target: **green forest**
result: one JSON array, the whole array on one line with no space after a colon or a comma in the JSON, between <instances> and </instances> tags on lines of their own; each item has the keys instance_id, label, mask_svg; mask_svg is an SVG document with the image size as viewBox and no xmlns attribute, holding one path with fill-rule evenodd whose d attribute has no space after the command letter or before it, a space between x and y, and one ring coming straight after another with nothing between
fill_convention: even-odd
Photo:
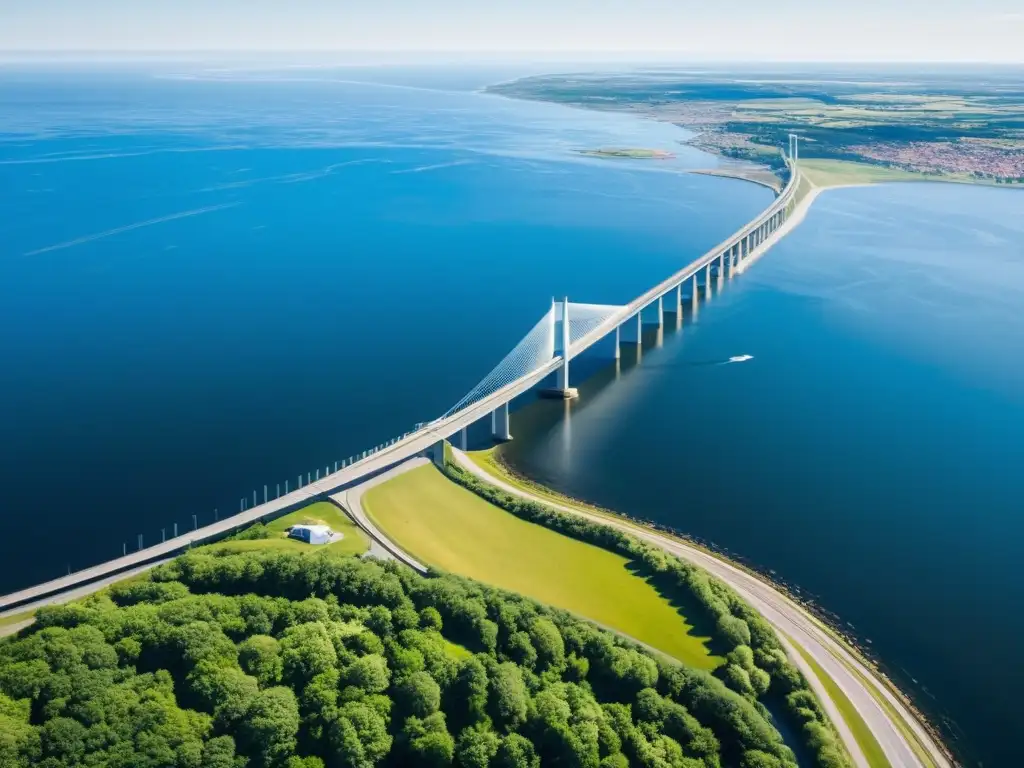
<instances>
[{"instance_id":1,"label":"green forest","mask_svg":"<svg viewBox=\"0 0 1024 768\"><path fill-rule=\"evenodd\" d=\"M810 761L819 768L838 768L849 765L849 759L804 677L789 660L777 636L767 621L742 600L733 589L703 570L616 528L590 521L581 516L563 513L544 505L514 496L486 483L449 461L443 468L448 477L492 503L521 518L620 554L630 559L639 574L645 575L664 595L681 604L694 607L702 616L717 651L729 661L715 673L726 685L754 704L766 719L772 719L767 704L782 713L795 733L799 733Z\"/></svg>"},{"instance_id":2,"label":"green forest","mask_svg":"<svg viewBox=\"0 0 1024 768\"><path fill-rule=\"evenodd\" d=\"M216 768L295 768L395 766L648 766L773 768L796 765L793 754L754 700L731 689L720 679L658 657L593 625L518 596L452 575L422 576L396 564L343 556L309 557L290 552L211 553L197 550L155 570L152 579L121 584L82 602L42 609L33 628L0 644L0 766L54 768L74 766ZM732 667L763 687L747 645L732 655ZM810 712L819 712L812 697L794 687Z\"/></svg>"}]
</instances>

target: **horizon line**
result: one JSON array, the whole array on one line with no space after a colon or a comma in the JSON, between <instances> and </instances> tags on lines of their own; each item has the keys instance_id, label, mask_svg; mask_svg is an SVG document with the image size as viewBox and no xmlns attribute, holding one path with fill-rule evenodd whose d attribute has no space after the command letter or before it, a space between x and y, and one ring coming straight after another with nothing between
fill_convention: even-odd
<instances>
[{"instance_id":1,"label":"horizon line","mask_svg":"<svg viewBox=\"0 0 1024 768\"><path fill-rule=\"evenodd\" d=\"M492 60L512 57L553 56L565 61L571 61L578 57L608 56L618 58L635 56L639 60L655 57L676 57L678 61L689 63L836 65L841 64L874 65L977 65L1015 67L1024 67L1024 59L1017 61L974 59L896 59L876 58L807 59L710 57L705 53L695 54L683 49L586 49L570 50L548 49L511 49L498 51L477 49L354 49L332 48L288 49L267 48L237 49L208 48L185 49L173 48L131 49L78 48L0 48L0 56L25 57L116 56L125 57L184 56L188 57L218 55L223 56L267 55L278 56L324 55L366 57L378 56L469 57Z\"/></svg>"}]
</instances>

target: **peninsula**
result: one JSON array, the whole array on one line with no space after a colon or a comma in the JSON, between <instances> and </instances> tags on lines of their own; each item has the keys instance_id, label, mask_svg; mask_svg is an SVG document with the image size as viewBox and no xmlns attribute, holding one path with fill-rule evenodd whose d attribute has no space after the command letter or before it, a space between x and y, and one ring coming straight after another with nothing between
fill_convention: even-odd
<instances>
[{"instance_id":1,"label":"peninsula","mask_svg":"<svg viewBox=\"0 0 1024 768\"><path fill-rule=\"evenodd\" d=\"M675 158L674 154L665 150L656 149L634 148L602 148L598 149L579 150L579 154L590 156L609 158L642 159L664 160Z\"/></svg>"},{"instance_id":2,"label":"peninsula","mask_svg":"<svg viewBox=\"0 0 1024 768\"><path fill-rule=\"evenodd\" d=\"M625 112L675 124L695 133L685 143L726 158L748 161L782 173L785 165L779 148L786 146L788 133L801 137L801 158L842 161L854 175L876 170L896 172L884 180L925 180L1008 185L1024 185L1024 94L1014 73L986 72L985 77L936 70L908 78L888 72L813 72L806 70L750 71L739 68L723 72L660 70L535 76L493 86L488 90L515 98L555 102L589 109Z\"/></svg>"}]
</instances>

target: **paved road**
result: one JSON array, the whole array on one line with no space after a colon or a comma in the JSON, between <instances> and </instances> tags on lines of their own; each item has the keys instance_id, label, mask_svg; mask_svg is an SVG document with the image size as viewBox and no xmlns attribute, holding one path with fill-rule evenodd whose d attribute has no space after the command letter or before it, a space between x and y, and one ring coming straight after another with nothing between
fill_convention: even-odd
<instances>
[{"instance_id":1,"label":"paved road","mask_svg":"<svg viewBox=\"0 0 1024 768\"><path fill-rule=\"evenodd\" d=\"M63 604L81 598L98 591L114 583L150 570L173 558L164 558L116 574L33 602L19 607L0 612L0 619L34 610L49 605ZM32 624L35 619L30 618L16 624L0 627L0 637L11 635Z\"/></svg>"},{"instance_id":2,"label":"paved road","mask_svg":"<svg viewBox=\"0 0 1024 768\"><path fill-rule=\"evenodd\" d=\"M876 681L872 672L830 635L814 617L786 596L758 578L697 548L645 529L586 512L578 508L553 502L518 488L483 470L460 451L453 449L453 458L465 470L513 495L532 500L567 513L580 515L596 522L622 529L712 573L732 587L757 610L784 636L789 638L813 658L842 690L871 729L893 768L921 768L923 764L887 713L869 692L868 685L885 698L926 745L935 763L942 768L950 768L949 761L903 704L882 684ZM864 756L845 723L802 657L790 649L790 655L814 687L858 766L867 766ZM857 670L867 683L849 671L850 667Z\"/></svg>"},{"instance_id":3,"label":"paved road","mask_svg":"<svg viewBox=\"0 0 1024 768\"><path fill-rule=\"evenodd\" d=\"M430 463L426 458L418 457L409 460L394 468L359 485L330 496L330 499L342 507L371 540L371 553L377 556L381 554L405 563L421 573L426 573L428 568L388 539L375 525L366 513L362 505L362 497L368 490L413 469ZM377 547L375 552L373 545Z\"/></svg>"},{"instance_id":4,"label":"paved road","mask_svg":"<svg viewBox=\"0 0 1024 768\"><path fill-rule=\"evenodd\" d=\"M341 505L370 538L370 554L376 557L398 559L424 573L427 568L400 550L376 529L365 513L360 502L364 493L371 488L395 477L400 474L428 463L425 458L413 458L358 485L331 496L332 500ZM0 612L0 619L34 610L49 605L63 604L92 594L114 583L148 571L163 563L170 561L174 557L164 557L49 596ZM0 628L0 637L14 634L33 623L33 619L29 618L21 622Z\"/></svg>"},{"instance_id":5,"label":"paved road","mask_svg":"<svg viewBox=\"0 0 1024 768\"><path fill-rule=\"evenodd\" d=\"M400 438L378 451L318 480L275 499L266 498L262 504L199 529L142 550L0 597L0 611L27 605L46 597L81 587L178 554L189 547L221 537L262 518L276 516L360 482L426 451L440 440L449 438L463 428L490 415L492 411L535 386L562 364L560 355L479 401L448 417L444 417ZM571 346L568 357L575 357L613 331L621 324L712 263L740 239L762 227L788 204L799 182L799 172L795 170L784 191L761 215L717 246L631 302ZM793 227L787 221L753 249L745 262L750 263Z\"/></svg>"}]
</instances>

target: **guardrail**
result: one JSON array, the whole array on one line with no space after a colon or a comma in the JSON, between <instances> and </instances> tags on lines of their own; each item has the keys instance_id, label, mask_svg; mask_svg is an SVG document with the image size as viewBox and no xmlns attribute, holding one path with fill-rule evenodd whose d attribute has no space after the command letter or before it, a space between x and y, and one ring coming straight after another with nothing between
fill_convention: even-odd
<instances>
[{"instance_id":1,"label":"guardrail","mask_svg":"<svg viewBox=\"0 0 1024 768\"><path fill-rule=\"evenodd\" d=\"M284 494L278 484L274 499L269 499L269 485L263 488L263 503L259 503L259 489L253 491L254 506L247 508L247 496L240 501L240 512L202 527L197 525L190 531L103 563L0 597L0 612L66 591L181 552L196 544L222 537L250 523L282 514L297 506L377 474L427 449L439 440L447 438L537 385L561 366L562 358L558 356L526 375L450 416L418 425L416 429L335 464L334 471L327 465L321 478L319 469L306 474L307 482L303 486L301 474L294 490L285 481ZM791 177L783 191L759 216L710 250L631 302L569 348L570 359L578 355L717 259L790 203L800 180L799 170L791 164Z\"/></svg>"}]
</instances>

